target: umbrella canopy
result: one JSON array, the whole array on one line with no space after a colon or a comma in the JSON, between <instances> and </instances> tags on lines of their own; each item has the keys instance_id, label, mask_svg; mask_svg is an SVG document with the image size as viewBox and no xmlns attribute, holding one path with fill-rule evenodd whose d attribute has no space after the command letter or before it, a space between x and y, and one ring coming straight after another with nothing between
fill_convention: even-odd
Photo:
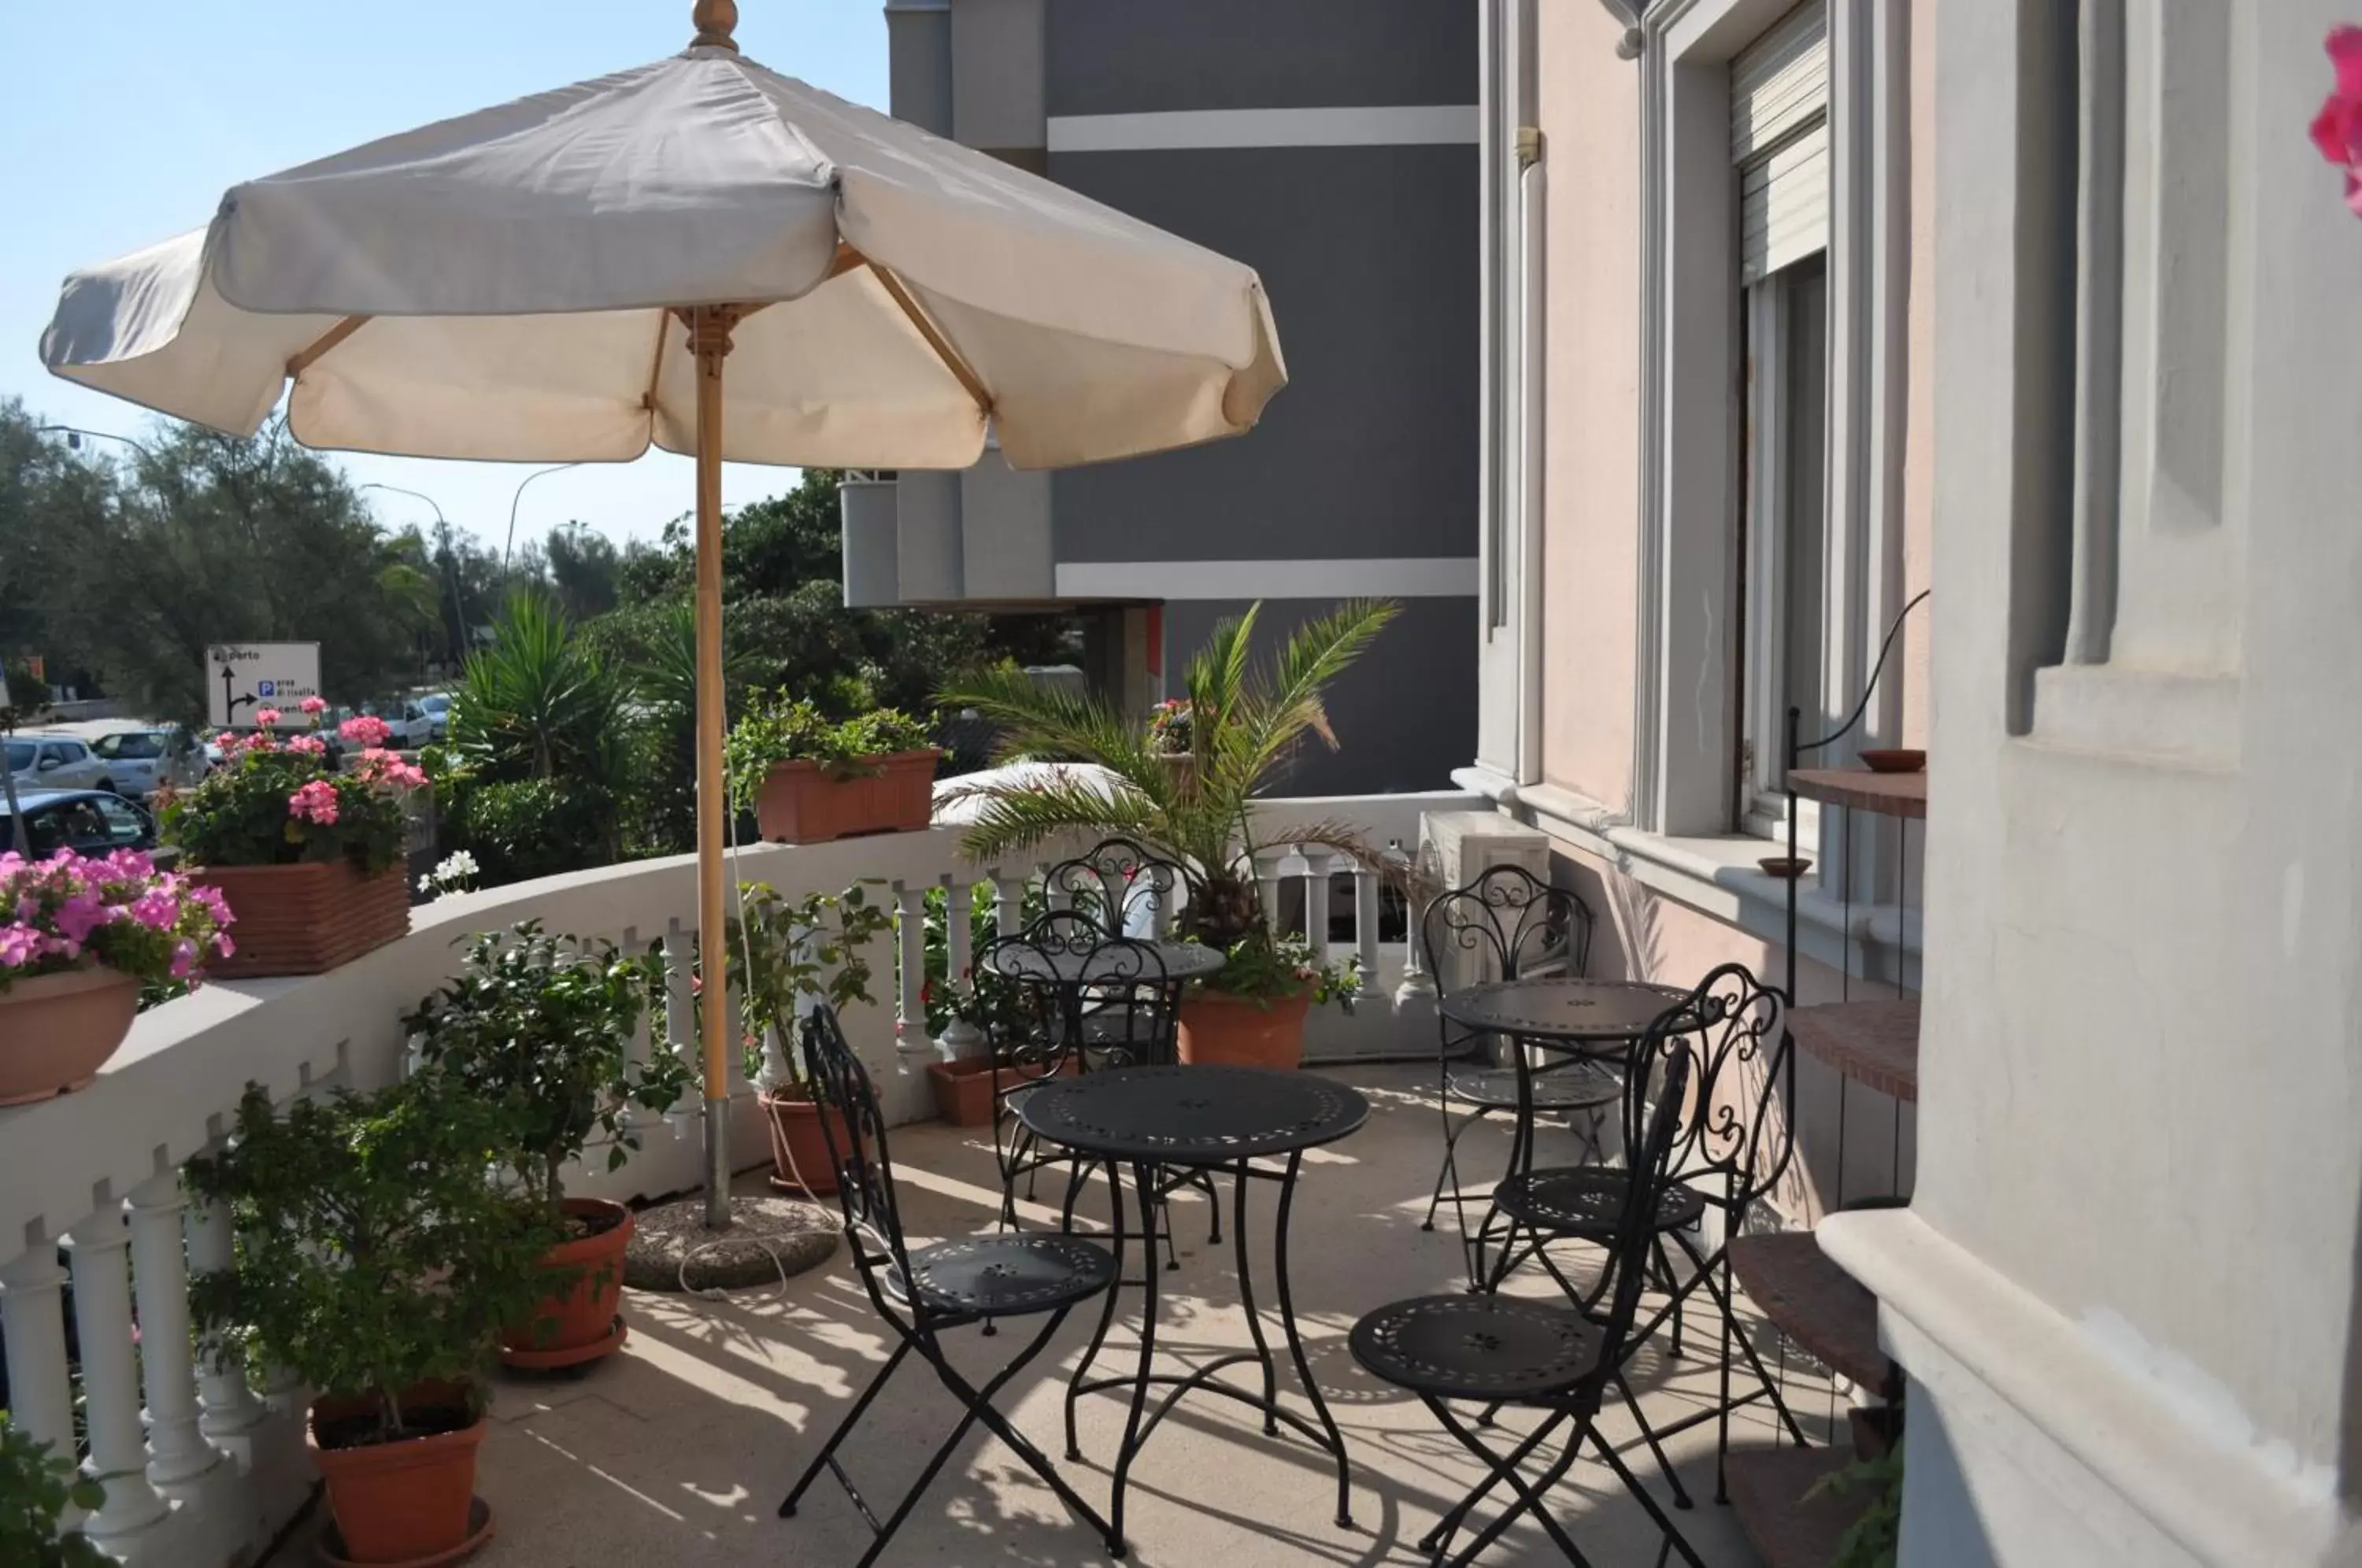
<instances>
[{"instance_id":1,"label":"umbrella canopy","mask_svg":"<svg viewBox=\"0 0 2362 1568\"><path fill-rule=\"evenodd\" d=\"M696 451L696 366L677 306L751 305L734 329L722 457L728 460L853 468L963 468L979 458L990 416L1004 457L1022 469L1124 457L1243 432L1286 379L1270 312L1254 271L1001 162L769 71L718 40L657 62L433 125L230 189L208 227L70 276L41 353L57 374L162 412L235 433L257 429L291 381L290 430L313 447L462 459L630 460L649 447Z\"/></svg>"},{"instance_id":2,"label":"umbrella canopy","mask_svg":"<svg viewBox=\"0 0 2362 1568\"><path fill-rule=\"evenodd\" d=\"M680 56L432 126L231 189L208 227L69 277L41 353L57 374L161 412L235 433L251 433L285 394L291 431L310 446L423 457L548 461L631 460L656 445L697 456L698 756L701 963L725 952L719 464L728 460L848 468L960 468L978 459L992 431L1007 461L1034 469L1120 458L1243 433L1286 379L1268 304L1253 270L1002 163L770 72L737 53L733 0L696 0L693 44ZM726 1224L727 988L710 974L702 989L709 1223Z\"/></svg>"}]
</instances>

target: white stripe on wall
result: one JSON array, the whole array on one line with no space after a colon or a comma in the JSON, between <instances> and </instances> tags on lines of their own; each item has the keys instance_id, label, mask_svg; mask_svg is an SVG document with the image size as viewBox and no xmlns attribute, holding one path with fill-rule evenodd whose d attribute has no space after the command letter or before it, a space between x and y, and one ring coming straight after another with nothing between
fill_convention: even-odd
<instances>
[{"instance_id":1,"label":"white stripe on wall","mask_svg":"<svg viewBox=\"0 0 2362 1568\"><path fill-rule=\"evenodd\" d=\"M1056 592L1060 598L1110 598L1168 601L1233 601L1371 597L1473 597L1478 591L1478 563L1475 558L1403 558L1297 559L1161 562L1065 562L1056 566Z\"/></svg>"},{"instance_id":2,"label":"white stripe on wall","mask_svg":"<svg viewBox=\"0 0 2362 1568\"><path fill-rule=\"evenodd\" d=\"M1473 105L1396 105L1156 112L1049 117L1045 133L1050 153L1163 149L1440 144L1476 144L1479 137L1479 111Z\"/></svg>"}]
</instances>

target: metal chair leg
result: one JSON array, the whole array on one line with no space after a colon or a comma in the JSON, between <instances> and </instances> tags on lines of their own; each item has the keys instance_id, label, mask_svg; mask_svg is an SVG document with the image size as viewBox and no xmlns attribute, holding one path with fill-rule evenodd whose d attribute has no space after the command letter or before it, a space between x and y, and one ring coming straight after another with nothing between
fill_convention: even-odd
<instances>
[{"instance_id":1,"label":"metal chair leg","mask_svg":"<svg viewBox=\"0 0 2362 1568\"><path fill-rule=\"evenodd\" d=\"M799 1500L912 1348L912 1341L905 1337L811 1460L778 1507L778 1518L793 1518Z\"/></svg>"}]
</instances>

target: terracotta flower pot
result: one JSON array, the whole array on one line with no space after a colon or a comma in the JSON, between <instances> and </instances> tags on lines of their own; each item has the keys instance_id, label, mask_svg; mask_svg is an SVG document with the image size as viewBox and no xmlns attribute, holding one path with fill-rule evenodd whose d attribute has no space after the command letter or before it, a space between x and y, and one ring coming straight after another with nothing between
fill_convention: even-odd
<instances>
[{"instance_id":1,"label":"terracotta flower pot","mask_svg":"<svg viewBox=\"0 0 2362 1568\"><path fill-rule=\"evenodd\" d=\"M1282 999L1243 999L1209 991L1186 998L1178 1013L1177 1053L1181 1063L1293 1069L1301 1065L1306 1022L1312 999L1309 989Z\"/></svg>"},{"instance_id":2,"label":"terracotta flower pot","mask_svg":"<svg viewBox=\"0 0 2362 1568\"><path fill-rule=\"evenodd\" d=\"M951 1125L964 1127L989 1125L994 1119L995 1080L991 1058L985 1056L928 1066L941 1119ZM1003 1090L1046 1075L1038 1067L1003 1067L998 1081ZM1075 1068L1071 1061L1062 1065L1060 1076L1069 1076Z\"/></svg>"},{"instance_id":3,"label":"terracotta flower pot","mask_svg":"<svg viewBox=\"0 0 2362 1568\"><path fill-rule=\"evenodd\" d=\"M502 1359L505 1365L531 1370L568 1367L602 1358L620 1348L626 1335L621 1318L624 1252L635 1229L632 1210L620 1203L592 1198L568 1198L562 1201L563 1212L605 1225L588 1235L561 1242L543 1256L542 1268L568 1275L571 1280L537 1303L530 1321L503 1331Z\"/></svg>"},{"instance_id":4,"label":"terracotta flower pot","mask_svg":"<svg viewBox=\"0 0 2362 1568\"><path fill-rule=\"evenodd\" d=\"M38 1101L85 1087L122 1043L136 1013L139 985L135 978L103 966L18 979L0 998L0 1107Z\"/></svg>"},{"instance_id":5,"label":"terracotta flower pot","mask_svg":"<svg viewBox=\"0 0 2362 1568\"><path fill-rule=\"evenodd\" d=\"M408 933L410 911L405 869L398 864L374 876L364 875L348 859L286 866L198 867L189 874L194 882L219 889L237 920L231 930L237 951L231 958L211 962L207 972L217 979L325 973Z\"/></svg>"},{"instance_id":6,"label":"terracotta flower pot","mask_svg":"<svg viewBox=\"0 0 2362 1568\"><path fill-rule=\"evenodd\" d=\"M480 1415L461 1430L359 1446L322 1446L321 1430L349 1421L367 1418L374 1408L367 1400L322 1398L312 1405L307 1441L326 1485L343 1560L353 1563L394 1565L448 1561L480 1531L472 1514L479 1448L487 1427ZM464 1408L464 1394L456 1388L439 1386L412 1390L403 1399L406 1416L447 1401Z\"/></svg>"},{"instance_id":7,"label":"terracotta flower pot","mask_svg":"<svg viewBox=\"0 0 2362 1568\"><path fill-rule=\"evenodd\" d=\"M809 761L774 763L756 798L756 812L761 837L773 842L814 843L866 834L923 830L932 823L933 779L938 751L928 749L860 759L866 771L841 777Z\"/></svg>"},{"instance_id":8,"label":"terracotta flower pot","mask_svg":"<svg viewBox=\"0 0 2362 1568\"><path fill-rule=\"evenodd\" d=\"M762 1091L757 1095L769 1128L775 1164L774 1187L779 1190L800 1192L814 1197L830 1197L839 1190L839 1183L828 1140L833 1137L839 1151L848 1147L852 1132L839 1110L806 1098ZM825 1134L821 1119L829 1118Z\"/></svg>"}]
</instances>

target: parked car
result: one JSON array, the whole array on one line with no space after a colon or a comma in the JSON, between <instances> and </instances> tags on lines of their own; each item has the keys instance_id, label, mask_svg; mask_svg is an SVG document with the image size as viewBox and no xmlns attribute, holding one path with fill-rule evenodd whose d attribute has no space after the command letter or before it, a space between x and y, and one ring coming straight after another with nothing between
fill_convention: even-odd
<instances>
[{"instance_id":1,"label":"parked car","mask_svg":"<svg viewBox=\"0 0 2362 1568\"><path fill-rule=\"evenodd\" d=\"M439 745L447 738L450 710L454 695L448 692L431 692L417 698L417 707L428 716L431 726L431 740Z\"/></svg>"},{"instance_id":2,"label":"parked car","mask_svg":"<svg viewBox=\"0 0 2362 1568\"><path fill-rule=\"evenodd\" d=\"M110 784L116 793L142 802L150 799L160 785L185 786L202 776L211 763L184 731L170 726L117 731L103 736L91 745L92 753L106 764Z\"/></svg>"},{"instance_id":3,"label":"parked car","mask_svg":"<svg viewBox=\"0 0 2362 1568\"><path fill-rule=\"evenodd\" d=\"M111 792L96 790L38 790L19 791L17 804L24 821L28 853L39 858L66 847L82 854L104 855L118 849L154 850L158 846L154 821L143 809ZM16 822L6 814L6 800L0 800L0 847L14 845Z\"/></svg>"},{"instance_id":4,"label":"parked car","mask_svg":"<svg viewBox=\"0 0 2362 1568\"><path fill-rule=\"evenodd\" d=\"M6 740L6 764L19 789L33 785L45 790L94 789L111 790L115 784L107 764L93 753L89 745L77 736L39 733L20 733Z\"/></svg>"}]
</instances>

